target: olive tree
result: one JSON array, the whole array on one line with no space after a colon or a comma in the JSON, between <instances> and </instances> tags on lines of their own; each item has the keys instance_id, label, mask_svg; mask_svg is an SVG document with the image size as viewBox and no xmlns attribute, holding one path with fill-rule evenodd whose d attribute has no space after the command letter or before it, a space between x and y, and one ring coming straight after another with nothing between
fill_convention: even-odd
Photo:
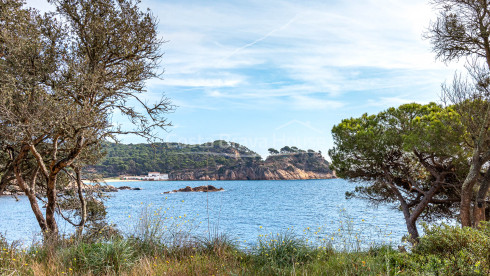
<instances>
[{"instance_id":1,"label":"olive tree","mask_svg":"<svg viewBox=\"0 0 490 276\"><path fill-rule=\"evenodd\" d=\"M107 139L116 139L118 134L136 134L150 139L155 138L155 130L169 126L164 114L173 108L165 96L153 105L147 104L143 97L145 91L145 81L159 76L158 65L161 58L160 46L164 42L158 37L156 20L149 11L141 12L137 2L126 0L51 0L57 11L53 13L41 14L35 10L23 8L21 1L2 1L0 9L0 116L0 141L10 160L7 168L15 177L16 183L26 194L42 231L57 237L58 231L55 214L59 210L57 193L60 192L62 175L70 175L80 188L82 166L96 162L101 143ZM113 121L115 111L127 118L133 127L129 128ZM45 217L41 212L37 202L38 196L46 199ZM85 215L82 209L82 220L78 225L83 227ZM83 210L84 206L82 192L78 188Z\"/></svg>"}]
</instances>

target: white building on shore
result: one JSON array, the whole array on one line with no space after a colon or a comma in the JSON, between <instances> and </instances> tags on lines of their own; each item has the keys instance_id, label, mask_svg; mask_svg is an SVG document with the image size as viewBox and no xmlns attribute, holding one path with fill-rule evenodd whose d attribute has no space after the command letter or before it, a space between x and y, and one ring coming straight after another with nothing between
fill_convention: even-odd
<instances>
[{"instance_id":1,"label":"white building on shore","mask_svg":"<svg viewBox=\"0 0 490 276\"><path fill-rule=\"evenodd\" d=\"M168 180L168 174L162 174L159 172L149 172L147 176L130 176L124 175L120 176L120 179L123 180L132 180L151 181L164 181Z\"/></svg>"}]
</instances>

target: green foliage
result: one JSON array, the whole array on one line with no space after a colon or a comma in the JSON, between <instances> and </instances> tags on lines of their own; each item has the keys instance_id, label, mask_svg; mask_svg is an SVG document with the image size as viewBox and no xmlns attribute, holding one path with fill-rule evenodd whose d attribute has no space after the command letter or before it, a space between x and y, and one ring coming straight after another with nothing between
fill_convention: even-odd
<instances>
[{"instance_id":1,"label":"green foliage","mask_svg":"<svg viewBox=\"0 0 490 276\"><path fill-rule=\"evenodd\" d=\"M269 154L273 155L274 154L279 154L279 150L278 152L277 150L273 148L269 148L268 150Z\"/></svg>"},{"instance_id":2,"label":"green foliage","mask_svg":"<svg viewBox=\"0 0 490 276\"><path fill-rule=\"evenodd\" d=\"M291 232L284 232L284 233L273 235L267 235L259 238L257 246L256 259L258 263L270 265L272 267L282 268L287 267L291 267L298 264L303 264L312 260L315 256L316 252L309 247L305 241L297 237Z\"/></svg>"},{"instance_id":3,"label":"green foliage","mask_svg":"<svg viewBox=\"0 0 490 276\"><path fill-rule=\"evenodd\" d=\"M462 227L443 225L441 226L425 227L426 236L421 237L419 244L414 248L415 260L424 261L419 263L424 264L425 269L434 271L437 273L448 273L452 275L488 275L490 272L490 222L481 222L479 229L468 227Z\"/></svg>"},{"instance_id":4,"label":"green foliage","mask_svg":"<svg viewBox=\"0 0 490 276\"><path fill-rule=\"evenodd\" d=\"M79 243L67 249L65 253L62 253L64 265L78 272L90 272L98 275L113 272L117 274L129 268L134 264L135 258L134 250L126 239L115 239L107 242L87 243Z\"/></svg>"},{"instance_id":5,"label":"green foliage","mask_svg":"<svg viewBox=\"0 0 490 276\"><path fill-rule=\"evenodd\" d=\"M246 147L236 143L219 140L199 145L190 145L178 143L126 144L105 143L104 148L107 154L103 160L93 167L97 172L105 177L112 177L125 174L132 175L144 175L151 171L156 171L168 173L183 171L199 171L202 175L223 174L228 170L237 170L241 168L258 168L263 166L274 169L284 169L291 165L300 169L323 173L330 173L329 163L318 153L311 150L307 152L296 147L284 147L288 149L287 154L281 154L275 149L268 149L272 153L265 161L256 153ZM285 153L283 148L281 153Z\"/></svg>"},{"instance_id":6,"label":"green foliage","mask_svg":"<svg viewBox=\"0 0 490 276\"><path fill-rule=\"evenodd\" d=\"M172 171L181 170L191 170L205 168L216 171L218 166L231 167L241 164L245 160L251 160L260 159L259 155L240 144L219 140L214 142L197 145L190 145L178 143L131 144L128 145L124 144L106 143L104 149L107 153L104 159L94 167L99 173L106 177L117 176L122 174L137 175L142 175L146 174L150 171L156 171L168 173Z\"/></svg>"},{"instance_id":7,"label":"green foliage","mask_svg":"<svg viewBox=\"0 0 490 276\"><path fill-rule=\"evenodd\" d=\"M219 256L223 256L228 252L232 252L238 250L237 242L229 237L228 235L224 234L217 234L207 238L199 239L199 243L201 248L201 251L205 254L214 254L219 257Z\"/></svg>"},{"instance_id":8,"label":"green foliage","mask_svg":"<svg viewBox=\"0 0 490 276\"><path fill-rule=\"evenodd\" d=\"M420 215L429 220L443 217L447 218L456 216L460 179L464 179L464 174L468 167L467 162L468 153L462 146L465 133L459 122L459 115L449 107L444 108L434 103L424 105L414 103L388 109L375 115L365 114L358 118L345 119L339 124L333 127L332 132L335 146L329 153L338 176L361 183L353 192L349 192L347 196L355 196L366 199L375 204L399 202L404 212L409 214L412 226ZM423 199L426 195L439 201L431 200L430 204ZM434 191L433 186L443 186L443 189L438 188ZM432 189L432 194L428 193Z\"/></svg>"},{"instance_id":9,"label":"green foliage","mask_svg":"<svg viewBox=\"0 0 490 276\"><path fill-rule=\"evenodd\" d=\"M490 271L490 223L482 223L479 229L454 227L445 225L426 228L426 235L420 238L420 243L409 252L400 252L387 245L381 245L352 251L336 250L329 246L314 247L308 244L307 240L290 232L265 236L258 239L255 248L251 250L240 248L225 235L217 235L212 238L200 240L184 245L161 244L161 250L156 250L150 255L143 250L145 241L141 239L111 239L104 242L81 242L65 240L48 250L49 245L37 246L24 250L16 244L10 244L0 237L0 273L8 275L64 275L68 274L83 275L251 275L489 275Z\"/></svg>"}]
</instances>

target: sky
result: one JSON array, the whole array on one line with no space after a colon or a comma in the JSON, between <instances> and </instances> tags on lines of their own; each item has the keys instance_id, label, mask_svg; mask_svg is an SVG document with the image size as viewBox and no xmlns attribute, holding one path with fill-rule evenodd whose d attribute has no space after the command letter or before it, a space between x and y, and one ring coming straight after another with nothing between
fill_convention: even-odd
<instances>
[{"instance_id":1,"label":"sky","mask_svg":"<svg viewBox=\"0 0 490 276\"><path fill-rule=\"evenodd\" d=\"M159 34L167 41L162 47L164 54L161 65L165 72L161 78L148 81L145 99L152 102L166 95L178 108L167 116L173 125L159 134L164 141L197 144L215 140L234 141L246 146L265 157L269 148L281 149L285 145L320 151L326 156L329 149L334 146L331 134L332 127L347 118L376 113L390 107L412 102L423 103L440 102L440 84L452 80L455 70L461 70L461 64L445 64L436 60L429 41L423 39L423 34L437 13L425 0L344 0L300 1L288 0L248 1L240 0L194 1L144 0L140 3L143 9L149 8L159 21ZM30 0L27 4L42 10L48 9L43 0ZM145 141L134 137L121 138L123 143L137 143Z\"/></svg>"}]
</instances>

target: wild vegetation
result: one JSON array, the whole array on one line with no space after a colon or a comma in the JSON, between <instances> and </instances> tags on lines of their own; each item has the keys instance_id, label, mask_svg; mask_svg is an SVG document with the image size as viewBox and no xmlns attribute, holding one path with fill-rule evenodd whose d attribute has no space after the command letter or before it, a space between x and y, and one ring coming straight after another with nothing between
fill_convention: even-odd
<instances>
[{"instance_id":1,"label":"wild vegetation","mask_svg":"<svg viewBox=\"0 0 490 276\"><path fill-rule=\"evenodd\" d=\"M312 150L305 151L293 146L286 146L276 153L271 154L263 161L261 156L244 146L237 143L219 140L197 145L191 145L175 143L132 144L128 145L124 144L106 143L103 148L108 154L96 165L92 167L96 173L106 177L113 177L125 174L134 175L144 175L151 171L155 171L173 174L178 173L192 172L193 174L211 176L216 175L225 177L225 172L229 171L238 173L245 170L261 170L269 169L273 171L282 169L291 170L296 168L308 171L323 173L331 173L328 162L318 153Z\"/></svg>"},{"instance_id":2,"label":"wild vegetation","mask_svg":"<svg viewBox=\"0 0 490 276\"><path fill-rule=\"evenodd\" d=\"M141 98L146 80L159 76L158 64L161 57L160 46L163 42L158 36L156 29L156 20L149 11L141 12L136 1L93 1L59 0L48 1L55 6L56 11L42 14L35 9L27 8L21 0L1 0L0 6L0 147L2 151L0 167L0 193L9 185L17 185L28 198L41 230L47 238L58 239L58 226L55 214L63 216L82 233L90 212L87 208L100 205L99 198L81 192L82 169L87 165L94 164L99 160L101 143L118 135L132 133L150 139L154 137L154 130L163 128L169 124L163 115L173 108L165 97L153 105L147 104ZM115 111L130 122L123 127L111 120ZM42 212L37 199L46 203L46 211ZM66 189L70 183L75 183L72 189ZM78 221L72 220L71 216L77 217Z\"/></svg>"},{"instance_id":3,"label":"wild vegetation","mask_svg":"<svg viewBox=\"0 0 490 276\"><path fill-rule=\"evenodd\" d=\"M484 222L479 229L444 226L428 228L415 247L396 250L388 245L375 245L365 249L356 249L355 245L344 244L344 247L334 248L330 240L312 246L304 237L289 232L267 235L261 235L251 247L245 248L225 235L213 235L207 238L193 238L189 236L175 235L178 239L169 240L158 230L163 225L153 222L124 236L98 237L90 240L69 238L61 240L54 245L49 243L37 244L25 249L0 239L0 274L5 275L193 275L445 275L488 275L490 271L490 225ZM168 233L175 229L169 229L164 233Z\"/></svg>"},{"instance_id":4,"label":"wild vegetation","mask_svg":"<svg viewBox=\"0 0 490 276\"><path fill-rule=\"evenodd\" d=\"M138 1L120 0L50 0L57 12L43 14L23 6L22 0L2 0L0 7L0 192L10 185L18 185L26 195L44 238L42 243L25 248L0 240L0 274L55 275L72 274L103 275L168 274L179 275L248 274L252 275L321 274L368 275L375 274L490 275L490 234L488 196L490 184L490 10L488 1L432 0L433 4L440 12L426 34L438 58L446 62L467 58L467 76L457 75L452 83L443 87L443 104L407 104L378 113L344 120L332 129L335 146L329 153L339 176L361 183L349 196L359 196L376 204L397 202L403 212L412 247L397 251L388 245L349 249L335 248L328 240L314 245L290 232L259 238L252 248L244 248L223 235L196 238L183 231L165 228L162 221L145 218L134 232L122 234L105 223L102 194L81 191L81 181L84 167L93 166L107 176L125 172L139 174L152 170L165 172L178 169L209 168L216 171L254 165L274 167L292 163L320 171L330 170L327 163L314 161L322 154L287 146L279 150L269 149L271 156L265 161L244 146L221 141L188 147L173 143L122 146L108 143L123 134L135 134L151 139L156 138L154 131L169 126L163 114L174 108L165 97L152 106L142 100L145 81L159 76L160 47L163 43L156 31L157 22L150 12L140 12ZM420 218L430 222L441 218L460 221L461 226L434 226L425 228L425 235L420 235L416 225ZM78 228L74 235L64 238L59 235L56 213ZM132 127L115 124L111 118L115 112L126 117ZM105 146L109 155L98 166ZM39 200L46 204L45 212L41 211Z\"/></svg>"},{"instance_id":5,"label":"wild vegetation","mask_svg":"<svg viewBox=\"0 0 490 276\"><path fill-rule=\"evenodd\" d=\"M104 145L105 156L98 164L93 167L97 172L105 177L118 176L123 174L136 175L144 175L151 171L167 173L185 169L189 170L209 168L214 169L219 166L232 167L241 163L250 163L261 160L261 156L244 146L236 143L218 140L213 142L196 145L191 145L179 143L126 144L106 143Z\"/></svg>"},{"instance_id":6,"label":"wild vegetation","mask_svg":"<svg viewBox=\"0 0 490 276\"><path fill-rule=\"evenodd\" d=\"M350 196L356 196L367 199L375 203L386 202L398 202L404 215L408 231L413 241L417 242L419 235L416 224L417 220L422 217L427 221L439 218L460 220L462 227L479 227L480 223L489 219L488 194L490 187L490 72L490 11L488 1L434 0L433 4L440 12L436 21L432 23L426 35L431 42L438 58L446 62L467 58L467 76L456 75L452 84L443 86L443 106L433 103L425 105L415 104L407 104L372 115L365 114L359 118L346 119L332 129L335 146L329 153L339 176L355 181L363 182Z\"/></svg>"}]
</instances>

